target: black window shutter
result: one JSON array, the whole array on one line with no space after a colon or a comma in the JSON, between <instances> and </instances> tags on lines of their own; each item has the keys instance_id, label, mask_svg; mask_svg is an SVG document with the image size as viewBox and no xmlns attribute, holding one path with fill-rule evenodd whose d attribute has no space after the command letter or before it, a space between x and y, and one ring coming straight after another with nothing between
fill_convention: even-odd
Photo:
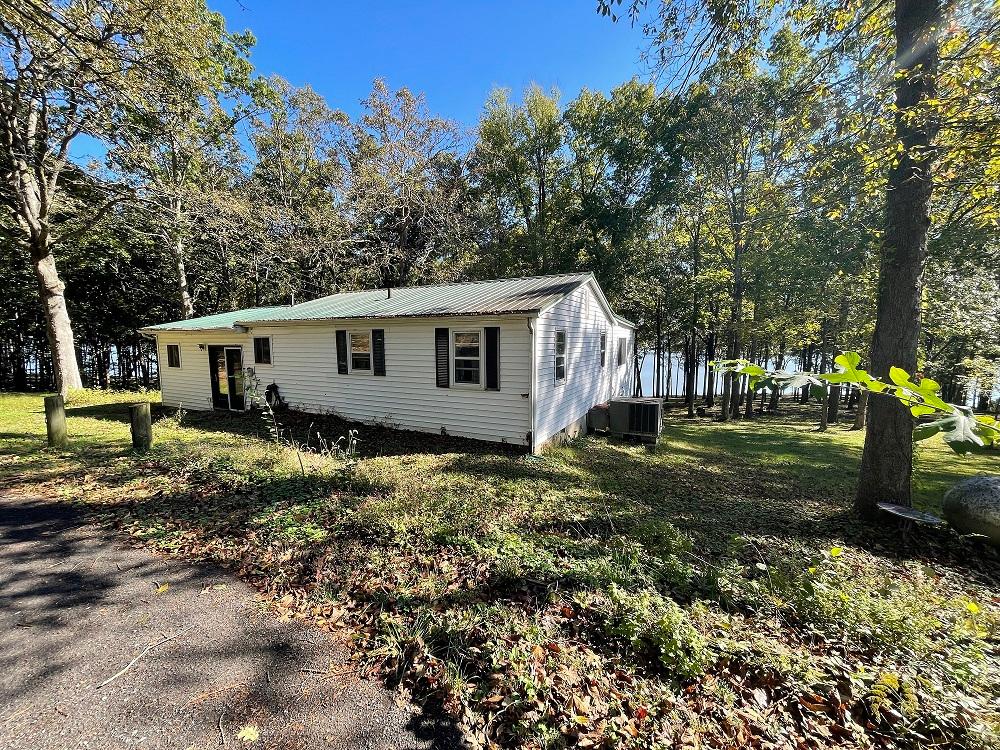
<instances>
[{"instance_id":1,"label":"black window shutter","mask_svg":"<svg viewBox=\"0 0 1000 750\"><path fill-rule=\"evenodd\" d=\"M437 387L448 388L450 383L449 370L449 328L435 328L436 382L437 380Z\"/></svg>"},{"instance_id":2,"label":"black window shutter","mask_svg":"<svg viewBox=\"0 0 1000 750\"><path fill-rule=\"evenodd\" d=\"M376 376L386 376L385 361L385 352L384 329L372 329L372 342L373 374Z\"/></svg>"},{"instance_id":3,"label":"black window shutter","mask_svg":"<svg viewBox=\"0 0 1000 750\"><path fill-rule=\"evenodd\" d=\"M348 374L347 330L336 330L336 346L337 368L338 374Z\"/></svg>"},{"instance_id":4,"label":"black window shutter","mask_svg":"<svg viewBox=\"0 0 1000 750\"><path fill-rule=\"evenodd\" d=\"M485 386L487 390L500 390L499 373L499 359L500 327L485 327Z\"/></svg>"}]
</instances>

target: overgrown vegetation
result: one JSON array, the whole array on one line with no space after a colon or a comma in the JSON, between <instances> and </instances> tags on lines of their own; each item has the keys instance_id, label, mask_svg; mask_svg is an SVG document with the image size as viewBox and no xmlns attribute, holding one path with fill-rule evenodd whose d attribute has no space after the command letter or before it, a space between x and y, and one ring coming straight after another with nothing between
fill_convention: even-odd
<instances>
[{"instance_id":1,"label":"overgrown vegetation","mask_svg":"<svg viewBox=\"0 0 1000 750\"><path fill-rule=\"evenodd\" d=\"M365 662L450 717L472 743L505 747L792 746L990 746L998 741L1000 561L995 550L945 531L874 529L854 522L849 511L862 437L841 427L814 433L815 414L794 412L749 424L670 420L657 450L589 437L540 457L495 454L458 442L423 448L404 433L363 431L359 458L351 463L306 452L297 454L267 440L260 418L190 414L157 421L155 447L141 458L130 453L125 404L134 394L79 394L69 409L70 449L58 454L44 451L44 418L38 396L0 395L0 490L41 492L87 506L102 520L169 554L223 564L249 579L270 597L281 615L350 634ZM992 452L956 460L942 444L921 444L915 483L916 504L934 511L945 488L964 475L996 471Z\"/></svg>"}]
</instances>

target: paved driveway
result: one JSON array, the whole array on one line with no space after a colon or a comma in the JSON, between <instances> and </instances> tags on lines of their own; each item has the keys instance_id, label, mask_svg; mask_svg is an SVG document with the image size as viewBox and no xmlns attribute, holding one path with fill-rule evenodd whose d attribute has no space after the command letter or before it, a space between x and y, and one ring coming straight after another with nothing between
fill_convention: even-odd
<instances>
[{"instance_id":1,"label":"paved driveway","mask_svg":"<svg viewBox=\"0 0 1000 750\"><path fill-rule=\"evenodd\" d=\"M381 686L358 678L346 662L347 652L333 637L304 625L280 622L254 602L252 589L228 574L157 558L145 550L122 546L109 531L83 523L76 510L36 498L0 496L0 747L39 750L46 748L368 748L381 750L452 746L449 740L433 739L435 724L415 714ZM99 688L150 645L159 643L123 674ZM239 737L241 729L256 727L260 739L248 745L253 729Z\"/></svg>"}]
</instances>

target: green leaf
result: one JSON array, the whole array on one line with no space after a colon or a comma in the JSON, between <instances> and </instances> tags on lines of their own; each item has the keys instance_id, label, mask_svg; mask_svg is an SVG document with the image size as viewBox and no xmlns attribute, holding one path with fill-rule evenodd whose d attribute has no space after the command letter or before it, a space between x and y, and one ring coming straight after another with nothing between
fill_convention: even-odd
<instances>
[{"instance_id":1,"label":"green leaf","mask_svg":"<svg viewBox=\"0 0 1000 750\"><path fill-rule=\"evenodd\" d=\"M798 373L776 372L771 375L776 381L780 382L782 386L795 389L803 387L807 385L814 385L820 382L809 373Z\"/></svg>"},{"instance_id":2,"label":"green leaf","mask_svg":"<svg viewBox=\"0 0 1000 750\"><path fill-rule=\"evenodd\" d=\"M842 368L845 373L856 369L858 365L861 361L861 357L859 353L852 351L846 351L836 356L834 360L835 364Z\"/></svg>"},{"instance_id":3,"label":"green leaf","mask_svg":"<svg viewBox=\"0 0 1000 750\"><path fill-rule=\"evenodd\" d=\"M862 385L873 380L872 376L864 370L858 369L861 359L860 355L856 352L852 351L846 351L835 357L834 362L840 372L833 374L844 379L842 380L832 380L829 382L850 382Z\"/></svg>"},{"instance_id":4,"label":"green leaf","mask_svg":"<svg viewBox=\"0 0 1000 750\"><path fill-rule=\"evenodd\" d=\"M934 436L941 430L940 420L918 425L913 429L912 437L914 441L921 441Z\"/></svg>"},{"instance_id":5,"label":"green leaf","mask_svg":"<svg viewBox=\"0 0 1000 750\"><path fill-rule=\"evenodd\" d=\"M918 390L917 386L910 379L909 373L901 368L891 365L889 373L890 380L895 384L899 386L909 388L913 390Z\"/></svg>"},{"instance_id":6,"label":"green leaf","mask_svg":"<svg viewBox=\"0 0 1000 750\"><path fill-rule=\"evenodd\" d=\"M977 429L977 433L987 447L1000 441L1000 430L998 421L992 417L983 415L975 417L981 426Z\"/></svg>"},{"instance_id":7,"label":"green leaf","mask_svg":"<svg viewBox=\"0 0 1000 750\"><path fill-rule=\"evenodd\" d=\"M762 367L756 364L746 362L738 365L736 371L742 374L747 374L751 376L761 377L767 374L766 370Z\"/></svg>"},{"instance_id":8,"label":"green leaf","mask_svg":"<svg viewBox=\"0 0 1000 750\"><path fill-rule=\"evenodd\" d=\"M769 376L758 379L755 385L755 390L765 390L769 392L776 389L777 385L773 377Z\"/></svg>"},{"instance_id":9,"label":"green leaf","mask_svg":"<svg viewBox=\"0 0 1000 750\"><path fill-rule=\"evenodd\" d=\"M985 446L985 442L979 433L983 431L983 427L971 410L967 407L951 406L953 412L937 420L917 427L913 432L913 440L922 440L941 432L943 441L957 453L965 454L976 448Z\"/></svg>"}]
</instances>

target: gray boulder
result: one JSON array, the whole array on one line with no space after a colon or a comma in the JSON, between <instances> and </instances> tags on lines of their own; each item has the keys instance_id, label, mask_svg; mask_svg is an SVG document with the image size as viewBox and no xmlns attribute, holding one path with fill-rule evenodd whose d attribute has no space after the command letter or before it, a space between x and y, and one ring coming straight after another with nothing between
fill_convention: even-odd
<instances>
[{"instance_id":1,"label":"gray boulder","mask_svg":"<svg viewBox=\"0 0 1000 750\"><path fill-rule=\"evenodd\" d=\"M962 481L953 486L946 494L943 501L943 514L948 523L963 534L982 534L989 538L994 545L1000 546L1000 476L977 476Z\"/></svg>"}]
</instances>

